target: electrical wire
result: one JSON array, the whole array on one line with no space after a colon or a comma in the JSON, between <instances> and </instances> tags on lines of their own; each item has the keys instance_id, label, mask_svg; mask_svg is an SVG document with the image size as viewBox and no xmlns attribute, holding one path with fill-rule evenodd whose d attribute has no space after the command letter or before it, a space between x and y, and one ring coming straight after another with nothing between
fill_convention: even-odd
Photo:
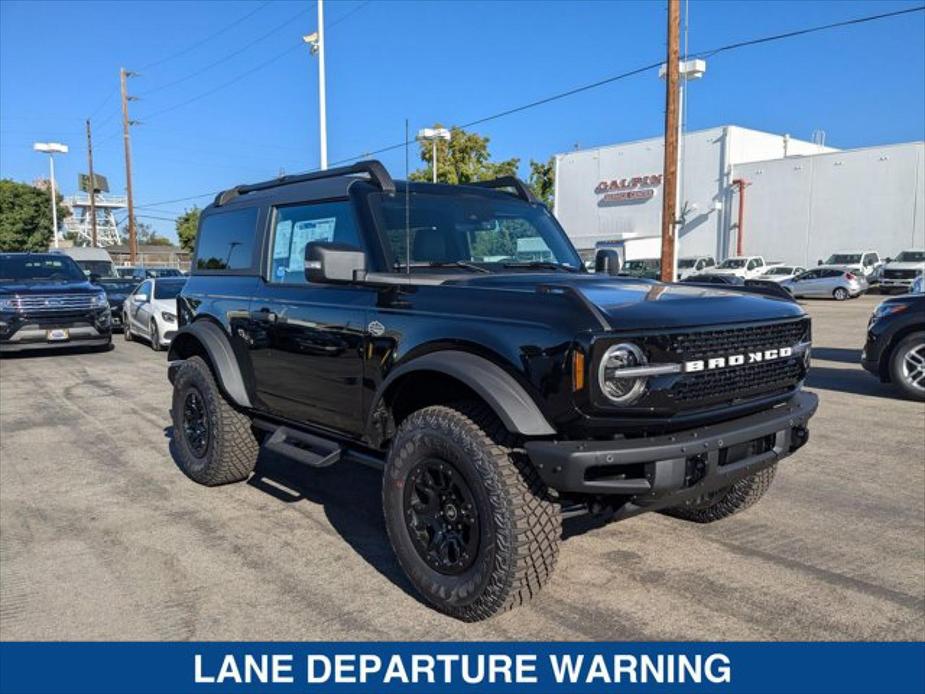
<instances>
[{"instance_id":1,"label":"electrical wire","mask_svg":"<svg viewBox=\"0 0 925 694\"><path fill-rule=\"evenodd\" d=\"M272 0L266 0L249 12L216 32L194 43L187 48L147 64L140 67L138 71L149 70L155 67L191 52L200 46L225 33L249 18L270 4Z\"/></svg>"}]
</instances>

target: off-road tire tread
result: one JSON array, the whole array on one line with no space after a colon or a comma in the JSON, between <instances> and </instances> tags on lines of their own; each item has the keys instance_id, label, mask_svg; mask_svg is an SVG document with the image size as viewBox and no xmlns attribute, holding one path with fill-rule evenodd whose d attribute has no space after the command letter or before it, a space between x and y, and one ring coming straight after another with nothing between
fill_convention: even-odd
<instances>
[{"instance_id":1,"label":"off-road tire tread","mask_svg":"<svg viewBox=\"0 0 925 694\"><path fill-rule=\"evenodd\" d=\"M230 405L217 386L209 365L201 357L195 356L184 361L176 373L172 409L174 432L174 441L180 458L181 468L193 480L206 486L216 486L246 480L255 467L260 449L252 431L250 419ZM195 470L184 464L184 456L191 456L179 430L182 386L190 378L198 381L199 390L206 403L210 418L212 437L206 466L201 470Z\"/></svg>"},{"instance_id":2,"label":"off-road tire tread","mask_svg":"<svg viewBox=\"0 0 925 694\"><path fill-rule=\"evenodd\" d=\"M665 511L667 515L698 523L709 523L721 520L748 508L761 499L770 487L778 466L774 464L731 485L717 496L713 503L705 507L679 506L670 508Z\"/></svg>"},{"instance_id":3,"label":"off-road tire tread","mask_svg":"<svg viewBox=\"0 0 925 694\"><path fill-rule=\"evenodd\" d=\"M419 428L455 433L468 438L486 452L488 456L473 459L492 499L502 502L494 511L494 521L498 530L495 566L489 582L481 596L471 603L460 607L435 602L424 596L439 610L457 619L471 622L483 620L526 603L539 593L552 574L557 563L562 531L560 511L523 450L517 448L517 438L507 431L488 405L475 401L464 401L445 406L431 406L415 412L404 421L395 436L390 456L408 454L408 450L394 451L395 444L408 440L409 433Z\"/></svg>"}]
</instances>

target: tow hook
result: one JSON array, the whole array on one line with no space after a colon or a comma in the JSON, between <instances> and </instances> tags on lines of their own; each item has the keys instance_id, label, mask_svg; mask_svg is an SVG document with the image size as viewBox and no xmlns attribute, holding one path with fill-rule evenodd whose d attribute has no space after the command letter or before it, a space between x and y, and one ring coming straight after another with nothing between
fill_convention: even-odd
<instances>
[{"instance_id":1,"label":"tow hook","mask_svg":"<svg viewBox=\"0 0 925 694\"><path fill-rule=\"evenodd\" d=\"M796 451L808 442L809 438L809 431L807 427L803 426L797 426L792 428L791 433L791 439L790 452Z\"/></svg>"}]
</instances>

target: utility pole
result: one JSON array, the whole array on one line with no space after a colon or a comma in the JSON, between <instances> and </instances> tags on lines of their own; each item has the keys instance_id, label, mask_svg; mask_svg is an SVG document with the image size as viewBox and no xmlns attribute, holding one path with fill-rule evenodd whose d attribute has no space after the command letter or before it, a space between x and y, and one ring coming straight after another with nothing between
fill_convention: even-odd
<instances>
[{"instance_id":1,"label":"utility pole","mask_svg":"<svg viewBox=\"0 0 925 694\"><path fill-rule=\"evenodd\" d=\"M662 237L660 267L661 281L674 281L674 257L676 249L677 209L677 173L679 110L679 78L680 0L668 0L667 54L666 69L666 100L662 214Z\"/></svg>"},{"instance_id":2,"label":"utility pole","mask_svg":"<svg viewBox=\"0 0 925 694\"><path fill-rule=\"evenodd\" d=\"M130 264L135 265L137 256L137 244L134 214L131 163L131 146L129 128L134 122L129 119L128 110L128 101L134 98L127 95L126 83L127 77L135 75L124 68L120 68L121 101L123 122L123 135L125 156L127 203L129 235Z\"/></svg>"},{"instance_id":3,"label":"utility pole","mask_svg":"<svg viewBox=\"0 0 925 694\"><path fill-rule=\"evenodd\" d=\"M95 186L95 179L93 165L92 136L91 131L91 121L87 118L86 123L89 182L90 212L91 220L91 246L94 248L98 246L95 198L96 191Z\"/></svg>"}]
</instances>

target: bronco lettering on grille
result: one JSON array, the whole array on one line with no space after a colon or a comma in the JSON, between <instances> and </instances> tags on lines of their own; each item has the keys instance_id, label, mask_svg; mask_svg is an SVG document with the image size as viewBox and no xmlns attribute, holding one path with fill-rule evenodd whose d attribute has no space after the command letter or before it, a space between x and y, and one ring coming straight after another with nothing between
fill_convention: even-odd
<instances>
[{"instance_id":1,"label":"bronco lettering on grille","mask_svg":"<svg viewBox=\"0 0 925 694\"><path fill-rule=\"evenodd\" d=\"M685 361L683 370L685 373L705 371L775 360L790 357L793 353L793 347L783 347L778 349L770 349L742 354L729 355L700 360Z\"/></svg>"}]
</instances>

